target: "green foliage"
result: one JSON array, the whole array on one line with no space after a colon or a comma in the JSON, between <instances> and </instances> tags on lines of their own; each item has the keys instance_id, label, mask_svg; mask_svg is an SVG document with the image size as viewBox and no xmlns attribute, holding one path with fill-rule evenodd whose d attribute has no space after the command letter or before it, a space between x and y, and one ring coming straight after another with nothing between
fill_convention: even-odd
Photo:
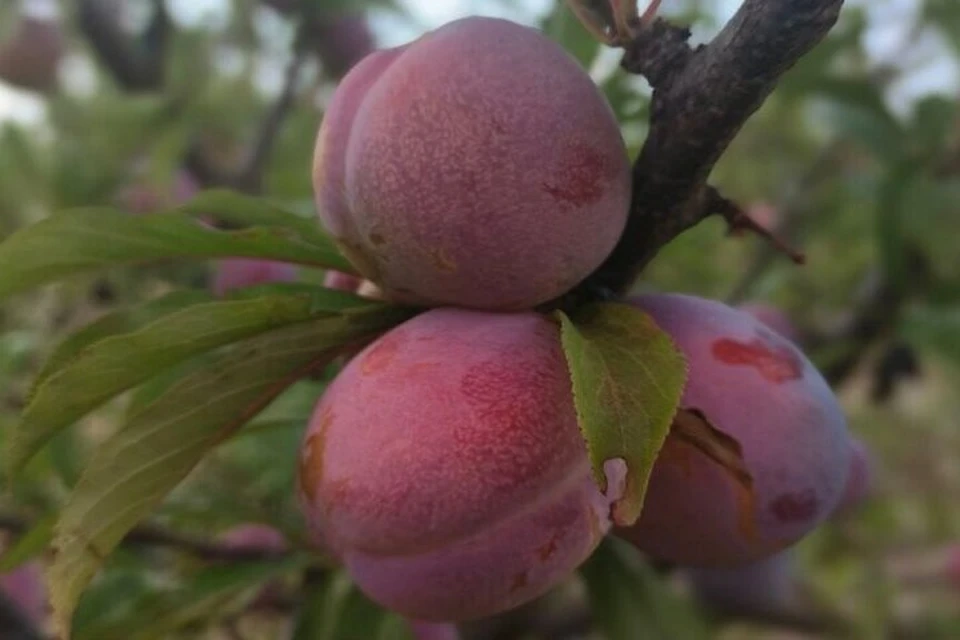
<instances>
[{"instance_id":1,"label":"green foliage","mask_svg":"<svg viewBox=\"0 0 960 640\"><path fill-rule=\"evenodd\" d=\"M595 478L601 487L607 489L603 463L609 460L622 459L627 467L625 494L614 506L613 515L617 524L630 525L639 517L648 480L658 453L666 438L686 381L686 362L667 334L659 328L648 314L626 304L599 304L584 307L571 319L561 313L562 342L571 376L578 420L587 443Z\"/></svg>"}]
</instances>

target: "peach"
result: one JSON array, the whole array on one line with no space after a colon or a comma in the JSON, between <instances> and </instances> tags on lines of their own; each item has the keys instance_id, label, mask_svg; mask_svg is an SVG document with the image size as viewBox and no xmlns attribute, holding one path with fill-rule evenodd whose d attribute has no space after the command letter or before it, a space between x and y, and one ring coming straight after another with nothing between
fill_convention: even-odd
<instances>
[{"instance_id":1,"label":"peach","mask_svg":"<svg viewBox=\"0 0 960 640\"><path fill-rule=\"evenodd\" d=\"M517 606L540 595L570 574L591 553L609 527L609 505L622 493L624 469L618 460L607 462L608 496L601 494L593 479L573 405L570 380L555 324L535 313L497 314L454 309L436 309L420 315L385 334L358 354L331 384L317 406L305 437L299 471L299 493L304 512L316 537L331 545L359 586L371 599L407 617L425 621L448 622L488 616Z\"/></svg>"},{"instance_id":2,"label":"peach","mask_svg":"<svg viewBox=\"0 0 960 640\"><path fill-rule=\"evenodd\" d=\"M630 166L614 113L590 78L562 48L536 31L501 19L473 17L452 22L403 47L376 52L357 65L342 81L320 126L312 175L321 220L362 274L382 287L386 295L406 302L495 310L523 310L557 297L585 278L608 256L624 229L630 196Z\"/></svg>"}]
</instances>

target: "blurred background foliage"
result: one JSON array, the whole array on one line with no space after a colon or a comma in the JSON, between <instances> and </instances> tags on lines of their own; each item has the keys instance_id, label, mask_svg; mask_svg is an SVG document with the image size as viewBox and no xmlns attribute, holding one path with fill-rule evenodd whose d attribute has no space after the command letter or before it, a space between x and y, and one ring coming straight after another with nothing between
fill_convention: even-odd
<instances>
[{"instance_id":1,"label":"blurred background foliage","mask_svg":"<svg viewBox=\"0 0 960 640\"><path fill-rule=\"evenodd\" d=\"M943 551L960 542L960 203L960 5L952 0L864 0L847 2L840 22L824 42L786 75L780 87L744 128L715 171L713 182L808 258L800 268L754 236L729 236L720 220L709 220L667 246L643 276L637 288L689 292L739 303L766 301L784 310L800 329L803 344L835 385L856 433L874 453L876 485L870 502L854 515L828 525L799 546L800 575L815 600L853 626L855 637L960 638L960 577L947 574ZM95 55L76 18L75 2L0 2L0 43L12 36L23 12L55 13L65 33L67 54L59 65L57 88L36 93L0 83L0 238L59 209L85 205L146 203L146 209L176 202L191 148L227 172L242 163L282 85L297 31L295 18L252 0L168 1L172 23L161 89L134 92L120 85ZM124 545L84 599L77 617L77 638L183 637L272 638L289 636L302 595L311 609L337 610L354 637L402 637L370 626L377 610L329 579L299 581L299 568L213 563L201 553L175 554L173 545ZM220 448L165 504L150 525L205 540L240 523L269 522L297 542L305 539L291 490L301 430L325 380L300 382L237 437ZM0 309L0 444L44 358L67 332L118 306L147 299L176 287L206 287L212 265L187 263L145 267L73 279L69 283L15 298ZM309 0L321 15L364 12L378 45L397 45L448 19L472 13L498 15L541 26L588 68L609 97L634 155L644 142L650 87L617 69L617 52L599 48L560 3L537 1L360 2ZM28 480L0 500L0 524L9 534L4 570L38 555L49 536L49 517L78 477L92 444L110 433L127 407L121 400L57 438L28 469ZM616 637L696 637L707 624L710 638L784 638L799 635L795 621L746 622L715 619L673 592L672 581L628 561L607 576L613 589L636 599L595 608L595 617L616 618L631 609L660 612ZM292 109L280 129L262 181L262 192L305 212L311 212L310 163L314 138L326 103L343 71L329 56L308 56ZM692 27L695 41L709 40L739 3L665 0L662 14ZM134 0L113 3L125 31L148 47L155 2ZM279 573L289 581L285 593L267 606L250 606L257 586ZM574 582L537 606L555 612L582 596ZM570 636L560 627L541 637L590 637L583 624ZM833 632L819 628L806 633L825 638ZM600 557L585 572L595 576ZM614 638L616 625L601 624Z\"/></svg>"}]
</instances>

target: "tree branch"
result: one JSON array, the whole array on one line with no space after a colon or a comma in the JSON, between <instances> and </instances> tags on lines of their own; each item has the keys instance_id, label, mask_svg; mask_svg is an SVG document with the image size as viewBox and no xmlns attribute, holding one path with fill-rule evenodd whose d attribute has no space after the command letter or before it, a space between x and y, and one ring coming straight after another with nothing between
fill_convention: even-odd
<instances>
[{"instance_id":1,"label":"tree branch","mask_svg":"<svg viewBox=\"0 0 960 640\"><path fill-rule=\"evenodd\" d=\"M686 42L689 32L658 19L641 28L633 42L627 44L622 67L645 76L654 88L650 132L633 169L633 195L627 229L608 260L581 285L588 297L602 297L606 291L624 293L663 245L715 212L712 191L705 185L710 172L741 127L771 93L782 74L823 38L836 21L843 0L745 0L735 16L709 45L692 50Z\"/></svg>"},{"instance_id":2,"label":"tree branch","mask_svg":"<svg viewBox=\"0 0 960 640\"><path fill-rule=\"evenodd\" d=\"M258 550L232 547L209 539L176 532L157 525L143 524L133 529L124 539L123 544L131 546L168 548L195 556L208 561L225 561L234 562L253 561L285 557L284 552ZM0 512L0 529L19 535L31 530L32 523L27 519L15 514Z\"/></svg>"}]
</instances>

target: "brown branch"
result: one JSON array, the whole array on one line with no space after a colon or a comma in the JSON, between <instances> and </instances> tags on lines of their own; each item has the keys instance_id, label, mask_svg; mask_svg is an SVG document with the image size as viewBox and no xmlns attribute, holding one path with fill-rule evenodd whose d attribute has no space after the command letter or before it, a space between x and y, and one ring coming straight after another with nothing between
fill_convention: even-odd
<instances>
[{"instance_id":1,"label":"brown branch","mask_svg":"<svg viewBox=\"0 0 960 640\"><path fill-rule=\"evenodd\" d=\"M130 92L155 91L163 86L165 58L171 24L163 2L155 1L155 16L141 42L131 39L123 32L116 19L116 8L101 0L77 0L77 17L80 28L91 44L97 56L123 89Z\"/></svg>"},{"instance_id":2,"label":"brown branch","mask_svg":"<svg viewBox=\"0 0 960 640\"><path fill-rule=\"evenodd\" d=\"M581 285L578 297L603 297L605 292L624 293L663 245L716 211L706 182L712 168L751 114L755 112L774 88L781 75L823 38L836 21L843 0L745 0L734 17L710 44L694 50L686 43L689 32L658 19L641 29L634 41L628 44L622 64L625 69L645 76L653 87L650 133L634 166L631 210L625 233L607 261Z\"/></svg>"},{"instance_id":3,"label":"brown branch","mask_svg":"<svg viewBox=\"0 0 960 640\"><path fill-rule=\"evenodd\" d=\"M240 173L236 181L239 189L252 193L259 193L262 189L263 174L276 138L295 101L297 85L304 65L308 58L308 51L305 45L307 37L307 29L301 25L296 41L293 56L285 71L282 90L262 122L250 155L245 167Z\"/></svg>"},{"instance_id":4,"label":"brown branch","mask_svg":"<svg viewBox=\"0 0 960 640\"><path fill-rule=\"evenodd\" d=\"M123 544L131 546L168 548L195 556L204 560L211 561L244 562L279 558L287 555L282 552L235 548L204 538L176 532L157 525L143 524L131 530L123 540ZM31 529L32 524L28 519L12 513L0 513L0 529L20 536Z\"/></svg>"}]
</instances>

